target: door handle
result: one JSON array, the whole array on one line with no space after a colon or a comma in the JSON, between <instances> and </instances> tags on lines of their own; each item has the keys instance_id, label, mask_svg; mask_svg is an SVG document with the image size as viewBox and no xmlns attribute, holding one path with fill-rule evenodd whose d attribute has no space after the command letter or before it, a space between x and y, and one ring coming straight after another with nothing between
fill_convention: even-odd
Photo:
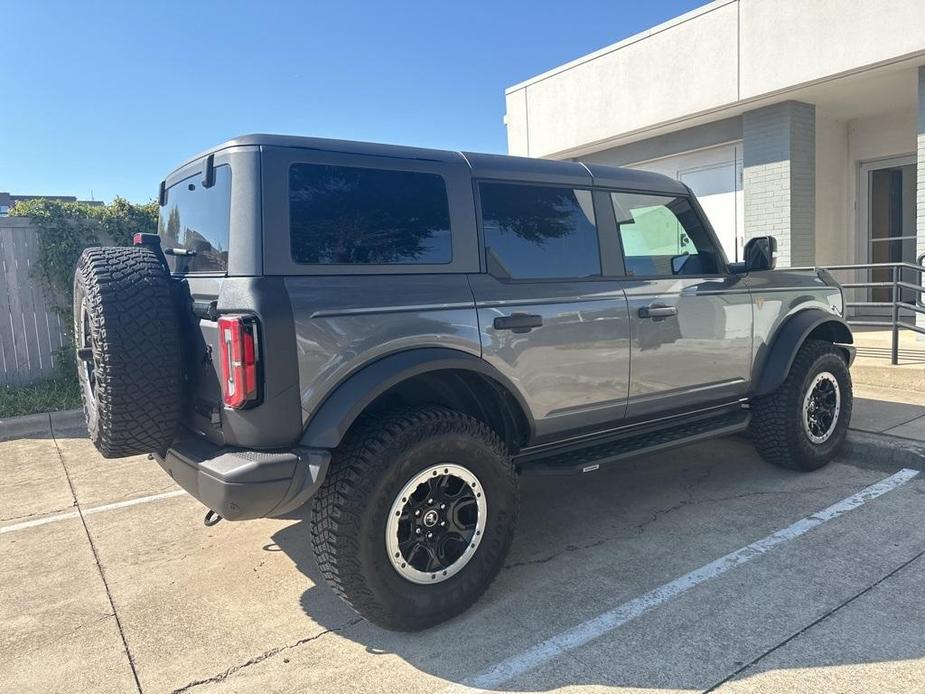
<instances>
[{"instance_id":1,"label":"door handle","mask_svg":"<svg viewBox=\"0 0 925 694\"><path fill-rule=\"evenodd\" d=\"M510 330L515 333L526 333L537 327L541 327L543 324L542 316L534 314L516 313L509 316L503 316L495 317L493 321L493 327L497 330Z\"/></svg>"},{"instance_id":2,"label":"door handle","mask_svg":"<svg viewBox=\"0 0 925 694\"><path fill-rule=\"evenodd\" d=\"M673 306L668 306L661 304L652 304L651 306L639 308L638 313L638 317L646 319L661 320L668 317L677 315L677 307Z\"/></svg>"}]
</instances>

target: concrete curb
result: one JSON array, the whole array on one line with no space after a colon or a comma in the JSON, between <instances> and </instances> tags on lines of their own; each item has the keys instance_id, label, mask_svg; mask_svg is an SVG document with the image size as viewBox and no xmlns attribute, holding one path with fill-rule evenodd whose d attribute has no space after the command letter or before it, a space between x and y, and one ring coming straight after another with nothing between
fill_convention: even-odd
<instances>
[{"instance_id":1,"label":"concrete curb","mask_svg":"<svg viewBox=\"0 0 925 694\"><path fill-rule=\"evenodd\" d=\"M847 456L857 459L866 459L875 458L878 462L890 464L901 467L923 468L925 464L925 442L882 434L877 434L854 430L850 430L843 450Z\"/></svg>"},{"instance_id":2,"label":"concrete curb","mask_svg":"<svg viewBox=\"0 0 925 694\"><path fill-rule=\"evenodd\" d=\"M71 429L85 426L83 410L78 409L47 413L41 413L9 418L0 420L0 441L5 441L32 437L43 438L51 436L52 425L58 429Z\"/></svg>"},{"instance_id":3,"label":"concrete curb","mask_svg":"<svg viewBox=\"0 0 925 694\"><path fill-rule=\"evenodd\" d=\"M42 437L50 436L50 419L48 413L41 413L9 418L0 420L0 441L4 441L37 436Z\"/></svg>"},{"instance_id":4,"label":"concrete curb","mask_svg":"<svg viewBox=\"0 0 925 694\"><path fill-rule=\"evenodd\" d=\"M61 430L78 428L82 429L86 429L86 421L83 409L74 409L49 413L51 424L53 429Z\"/></svg>"}]
</instances>

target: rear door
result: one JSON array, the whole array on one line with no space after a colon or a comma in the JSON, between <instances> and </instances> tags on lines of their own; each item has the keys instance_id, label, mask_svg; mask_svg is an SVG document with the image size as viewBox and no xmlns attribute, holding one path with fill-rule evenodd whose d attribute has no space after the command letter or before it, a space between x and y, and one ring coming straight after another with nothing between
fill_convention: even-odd
<instances>
[{"instance_id":1,"label":"rear door","mask_svg":"<svg viewBox=\"0 0 925 694\"><path fill-rule=\"evenodd\" d=\"M623 418L628 390L629 366L629 329L626 300L619 283L602 276L595 199L588 178L559 183L482 180L476 182L486 273L469 276L476 303L484 357L519 386L535 418L537 442L581 430L598 428Z\"/></svg>"},{"instance_id":2,"label":"rear door","mask_svg":"<svg viewBox=\"0 0 925 694\"><path fill-rule=\"evenodd\" d=\"M609 196L625 261L626 276L622 283L627 296L632 337L631 356L631 379L627 411L628 418L639 418L733 400L746 394L751 364L752 308L748 288L741 277L728 272L724 255L694 199L686 195L610 191Z\"/></svg>"},{"instance_id":3,"label":"rear door","mask_svg":"<svg viewBox=\"0 0 925 694\"><path fill-rule=\"evenodd\" d=\"M466 275L479 268L471 180L465 159L458 153L392 148L382 145L351 143L338 152L338 142L320 142L318 149L265 147L263 160L264 202L264 253L267 275L282 276L292 309L298 364L298 389L303 419L306 423L334 388L359 369L380 358L406 350L433 347L448 348L479 357L480 351L476 314Z\"/></svg>"}]
</instances>

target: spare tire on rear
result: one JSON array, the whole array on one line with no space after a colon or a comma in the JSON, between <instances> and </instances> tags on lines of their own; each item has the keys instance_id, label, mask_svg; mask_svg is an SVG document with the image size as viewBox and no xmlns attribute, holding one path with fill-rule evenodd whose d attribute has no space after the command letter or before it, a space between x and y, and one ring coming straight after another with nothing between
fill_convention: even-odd
<instances>
[{"instance_id":1,"label":"spare tire on rear","mask_svg":"<svg viewBox=\"0 0 925 694\"><path fill-rule=\"evenodd\" d=\"M144 453L165 451L173 440L179 423L183 389L179 320L170 285L170 277L160 258L150 247L86 248L77 264L74 287L74 336L77 354L77 367L84 409L90 438L105 458L115 458Z\"/></svg>"}]
</instances>

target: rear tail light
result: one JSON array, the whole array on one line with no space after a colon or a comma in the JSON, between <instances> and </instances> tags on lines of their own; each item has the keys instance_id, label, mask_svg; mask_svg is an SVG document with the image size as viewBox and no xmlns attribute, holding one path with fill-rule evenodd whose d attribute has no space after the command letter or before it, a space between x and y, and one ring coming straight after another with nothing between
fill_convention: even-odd
<instances>
[{"instance_id":1,"label":"rear tail light","mask_svg":"<svg viewBox=\"0 0 925 694\"><path fill-rule=\"evenodd\" d=\"M257 320L255 316L239 315L229 315L218 318L220 364L221 366L222 389L224 403L228 408L241 409L258 399L258 357Z\"/></svg>"}]
</instances>

